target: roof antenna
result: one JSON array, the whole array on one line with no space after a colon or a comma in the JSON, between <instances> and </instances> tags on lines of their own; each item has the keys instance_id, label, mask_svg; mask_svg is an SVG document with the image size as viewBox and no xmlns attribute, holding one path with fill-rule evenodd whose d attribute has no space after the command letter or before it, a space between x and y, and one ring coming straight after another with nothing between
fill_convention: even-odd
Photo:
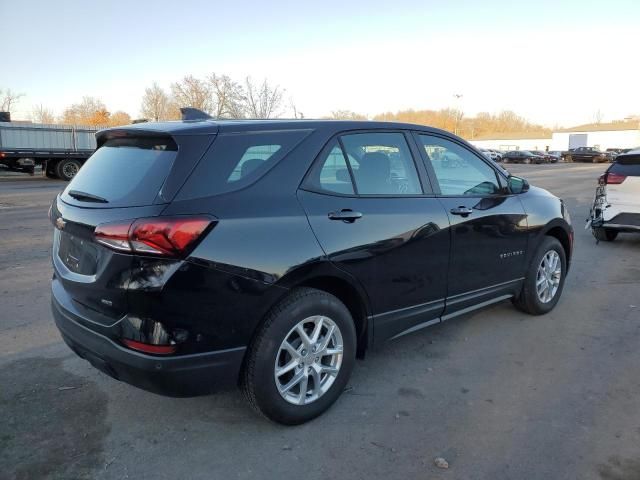
<instances>
[{"instance_id":1,"label":"roof antenna","mask_svg":"<svg viewBox=\"0 0 640 480\"><path fill-rule=\"evenodd\" d=\"M210 115L198 109L191 107L182 107L180 109L183 121L206 120L214 119Z\"/></svg>"}]
</instances>

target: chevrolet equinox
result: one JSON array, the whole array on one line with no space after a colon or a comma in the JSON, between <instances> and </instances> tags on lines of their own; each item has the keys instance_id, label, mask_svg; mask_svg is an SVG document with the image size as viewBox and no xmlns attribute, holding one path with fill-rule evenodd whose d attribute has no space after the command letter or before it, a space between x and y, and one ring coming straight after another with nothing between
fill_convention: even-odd
<instances>
[{"instance_id":1,"label":"chevrolet equinox","mask_svg":"<svg viewBox=\"0 0 640 480\"><path fill-rule=\"evenodd\" d=\"M96 151L51 206L50 217L54 229L53 246L52 313L64 340L74 352L111 377L162 395L191 396L239 385L252 406L277 423L298 424L318 416L335 402L348 382L356 361L370 348L428 326L509 298L522 311L535 315L549 313L560 299L572 252L573 231L564 201L510 174L460 138L437 129L411 124L360 121L266 120L215 121L192 109L184 109L183 121L139 124L99 131Z\"/></svg>"}]
</instances>

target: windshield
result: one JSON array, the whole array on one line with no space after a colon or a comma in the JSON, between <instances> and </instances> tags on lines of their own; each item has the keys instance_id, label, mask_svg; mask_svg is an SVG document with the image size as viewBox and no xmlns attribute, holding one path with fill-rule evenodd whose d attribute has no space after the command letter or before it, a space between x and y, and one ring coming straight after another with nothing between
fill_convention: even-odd
<instances>
[{"instance_id":1,"label":"windshield","mask_svg":"<svg viewBox=\"0 0 640 480\"><path fill-rule=\"evenodd\" d=\"M128 207L149 205L153 203L171 168L177 154L177 146L170 137L130 137L109 140L92 155L72 180L64 191L62 197L65 202L85 206L109 208L110 207Z\"/></svg>"}]
</instances>

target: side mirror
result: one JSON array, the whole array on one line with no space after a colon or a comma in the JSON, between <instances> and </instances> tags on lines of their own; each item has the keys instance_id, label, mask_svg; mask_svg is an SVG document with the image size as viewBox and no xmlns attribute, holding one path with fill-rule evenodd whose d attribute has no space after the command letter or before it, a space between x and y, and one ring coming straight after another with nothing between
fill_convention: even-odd
<instances>
[{"instance_id":1,"label":"side mirror","mask_svg":"<svg viewBox=\"0 0 640 480\"><path fill-rule=\"evenodd\" d=\"M508 186L511 193L516 194L520 194L529 191L529 183L525 179L518 177L514 176L510 176L508 180Z\"/></svg>"}]
</instances>

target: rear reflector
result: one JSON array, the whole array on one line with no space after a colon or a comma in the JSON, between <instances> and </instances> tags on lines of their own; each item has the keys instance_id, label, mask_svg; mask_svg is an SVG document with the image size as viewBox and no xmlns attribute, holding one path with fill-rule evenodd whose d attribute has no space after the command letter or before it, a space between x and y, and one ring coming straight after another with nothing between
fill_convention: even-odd
<instances>
[{"instance_id":1,"label":"rear reflector","mask_svg":"<svg viewBox=\"0 0 640 480\"><path fill-rule=\"evenodd\" d=\"M123 339L122 341L124 345L134 350L146 353L153 354L163 355L175 353L176 349L176 345L153 345L140 342L128 339Z\"/></svg>"},{"instance_id":2,"label":"rear reflector","mask_svg":"<svg viewBox=\"0 0 640 480\"><path fill-rule=\"evenodd\" d=\"M209 217L186 217L160 217L140 219L124 222L111 223L98 225L95 230L94 235L96 242L118 251L176 257L184 257L190 252L202 235L213 222Z\"/></svg>"}]
</instances>

